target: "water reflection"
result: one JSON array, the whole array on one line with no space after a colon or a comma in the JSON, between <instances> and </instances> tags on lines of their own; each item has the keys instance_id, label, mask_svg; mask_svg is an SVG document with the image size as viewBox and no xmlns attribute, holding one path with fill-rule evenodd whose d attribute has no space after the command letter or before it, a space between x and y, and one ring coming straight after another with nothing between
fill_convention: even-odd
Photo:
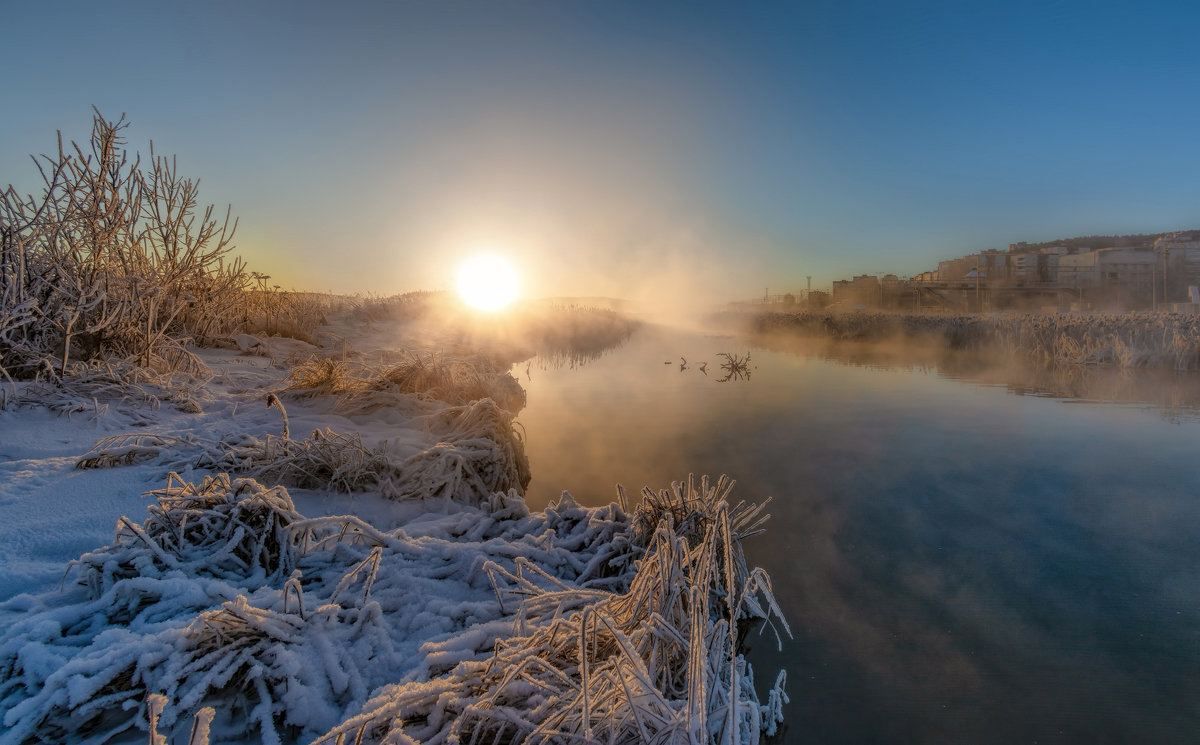
<instances>
[{"instance_id":1,"label":"water reflection","mask_svg":"<svg viewBox=\"0 0 1200 745\"><path fill-rule=\"evenodd\" d=\"M1047 367L1035 366L1007 357L946 349L940 346L900 345L878 345L822 342L776 335L752 337L754 343L768 349L806 356L814 356L843 364L896 371L915 370L935 373L955 380L982 385L1001 387L1018 396L1041 396L1079 401L1149 405L1160 409L1168 419L1200 418L1200 376L1197 372L1078 365Z\"/></svg>"},{"instance_id":2,"label":"water reflection","mask_svg":"<svg viewBox=\"0 0 1200 745\"><path fill-rule=\"evenodd\" d=\"M749 380L751 376L751 355L749 351L741 358L735 353L728 353L722 352L717 355L723 360L720 365L723 375L716 380L721 383L736 380Z\"/></svg>"},{"instance_id":3,"label":"water reflection","mask_svg":"<svg viewBox=\"0 0 1200 745\"><path fill-rule=\"evenodd\" d=\"M574 369L595 361L621 348L628 341L628 336L594 347L567 344L561 347L545 346L538 349L535 355L526 365L526 377L531 379L531 367L542 370Z\"/></svg>"},{"instance_id":4,"label":"water reflection","mask_svg":"<svg viewBox=\"0 0 1200 745\"><path fill-rule=\"evenodd\" d=\"M796 637L778 654L771 636L753 638L752 660L764 685L781 663L789 669L788 742L1191 742L1200 726L1200 605L1200 549L1193 538L1200 530L1200 461L1194 454L1200 423L1187 417L1171 422L1143 404L1194 409L1197 394L1185 376L1171 384L1100 375L1046 379L964 361L871 356L863 349L832 359L763 347L753 348L752 381L724 386L698 369L703 361L716 373L720 353L745 348L745 340L647 326L616 352L573 370L546 371L529 382L529 406L522 414L533 475L528 498L536 506L567 489L583 503L607 504L618 481L635 493L643 484L659 488L690 473L729 474L739 481L734 498L775 498L767 533L745 545L749 561L768 569ZM1139 406L1075 403L1100 399L1138 402Z\"/></svg>"}]
</instances>

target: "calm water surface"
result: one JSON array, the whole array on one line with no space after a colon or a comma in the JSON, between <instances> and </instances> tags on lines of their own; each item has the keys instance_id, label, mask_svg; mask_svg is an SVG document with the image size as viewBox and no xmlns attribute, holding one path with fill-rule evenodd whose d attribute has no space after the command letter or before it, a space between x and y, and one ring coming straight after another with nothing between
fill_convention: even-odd
<instances>
[{"instance_id":1,"label":"calm water surface","mask_svg":"<svg viewBox=\"0 0 1200 745\"><path fill-rule=\"evenodd\" d=\"M751 638L759 689L770 685L780 665L788 669L787 743L814 742L1197 742L1200 737L1200 425L1191 401L1200 401L1200 384L1186 378L1079 383L1082 390L1120 390L1122 399L1155 403L1113 403L1057 396L1025 378L972 371L969 382L952 364L878 367L750 346L739 338L645 327L618 350L582 365L520 364L512 370L528 390L529 406L521 413L532 470L530 505L542 506L565 489L586 505L613 502L618 481L635 493L643 484L659 489L689 473L728 474L739 481L733 497L757 501L773 495L768 533L745 543L749 563L768 569L795 636L778 652L770 635ZM720 383L720 351L752 355L751 379Z\"/></svg>"}]
</instances>

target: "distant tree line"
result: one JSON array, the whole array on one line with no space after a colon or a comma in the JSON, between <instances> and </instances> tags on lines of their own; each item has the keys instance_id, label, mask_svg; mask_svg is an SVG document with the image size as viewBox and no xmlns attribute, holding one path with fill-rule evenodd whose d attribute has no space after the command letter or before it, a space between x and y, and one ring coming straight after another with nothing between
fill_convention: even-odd
<instances>
[{"instance_id":1,"label":"distant tree line","mask_svg":"<svg viewBox=\"0 0 1200 745\"><path fill-rule=\"evenodd\" d=\"M1028 243L1024 244L1029 250L1034 250L1056 246L1064 246L1084 251L1088 251L1111 247L1126 248L1133 248L1153 245L1156 240L1175 231L1161 233L1149 234L1110 235L1095 235L1060 239L1038 243Z\"/></svg>"}]
</instances>

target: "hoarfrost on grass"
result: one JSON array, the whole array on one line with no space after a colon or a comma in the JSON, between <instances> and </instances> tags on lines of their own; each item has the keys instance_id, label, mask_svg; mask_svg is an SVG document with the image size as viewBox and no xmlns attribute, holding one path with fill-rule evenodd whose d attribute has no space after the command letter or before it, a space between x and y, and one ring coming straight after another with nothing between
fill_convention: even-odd
<instances>
[{"instance_id":1,"label":"hoarfrost on grass","mask_svg":"<svg viewBox=\"0 0 1200 745\"><path fill-rule=\"evenodd\" d=\"M296 511L285 489L219 475L196 485L172 476L141 525L122 519L112 544L79 557L66 590L29 598L0 644L0 710L6 730L0 742L76 739L109 743L150 727L143 706L149 695L162 695L153 727L180 742L203 707L216 709L210 727L214 738L279 742L350 740L444 742L449 738L552 739L565 732L599 741L663 741L682 736L702 742L753 742L778 719L782 682L760 706L748 666L737 650L739 623L778 612L764 576L744 565L739 532L764 520L754 507L727 505L728 479L691 481L645 497L632 516L618 505L583 509L567 495L542 513L530 513L516 493L495 493L481 506L422 522L421 535L375 529L354 517L305 518Z\"/></svg>"}]
</instances>

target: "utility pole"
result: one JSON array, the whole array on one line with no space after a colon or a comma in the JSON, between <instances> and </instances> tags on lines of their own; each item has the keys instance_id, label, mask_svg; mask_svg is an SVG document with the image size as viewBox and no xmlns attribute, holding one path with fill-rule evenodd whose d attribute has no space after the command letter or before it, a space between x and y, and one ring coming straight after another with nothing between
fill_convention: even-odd
<instances>
[{"instance_id":1,"label":"utility pole","mask_svg":"<svg viewBox=\"0 0 1200 745\"><path fill-rule=\"evenodd\" d=\"M983 255L980 253L975 270L976 307L976 312L982 312L980 289L980 274L982 267Z\"/></svg>"},{"instance_id":2,"label":"utility pole","mask_svg":"<svg viewBox=\"0 0 1200 745\"><path fill-rule=\"evenodd\" d=\"M1168 301L1168 282L1167 277L1168 271L1168 249L1165 245L1162 249L1162 260L1163 264L1162 273L1162 300L1165 305Z\"/></svg>"}]
</instances>

